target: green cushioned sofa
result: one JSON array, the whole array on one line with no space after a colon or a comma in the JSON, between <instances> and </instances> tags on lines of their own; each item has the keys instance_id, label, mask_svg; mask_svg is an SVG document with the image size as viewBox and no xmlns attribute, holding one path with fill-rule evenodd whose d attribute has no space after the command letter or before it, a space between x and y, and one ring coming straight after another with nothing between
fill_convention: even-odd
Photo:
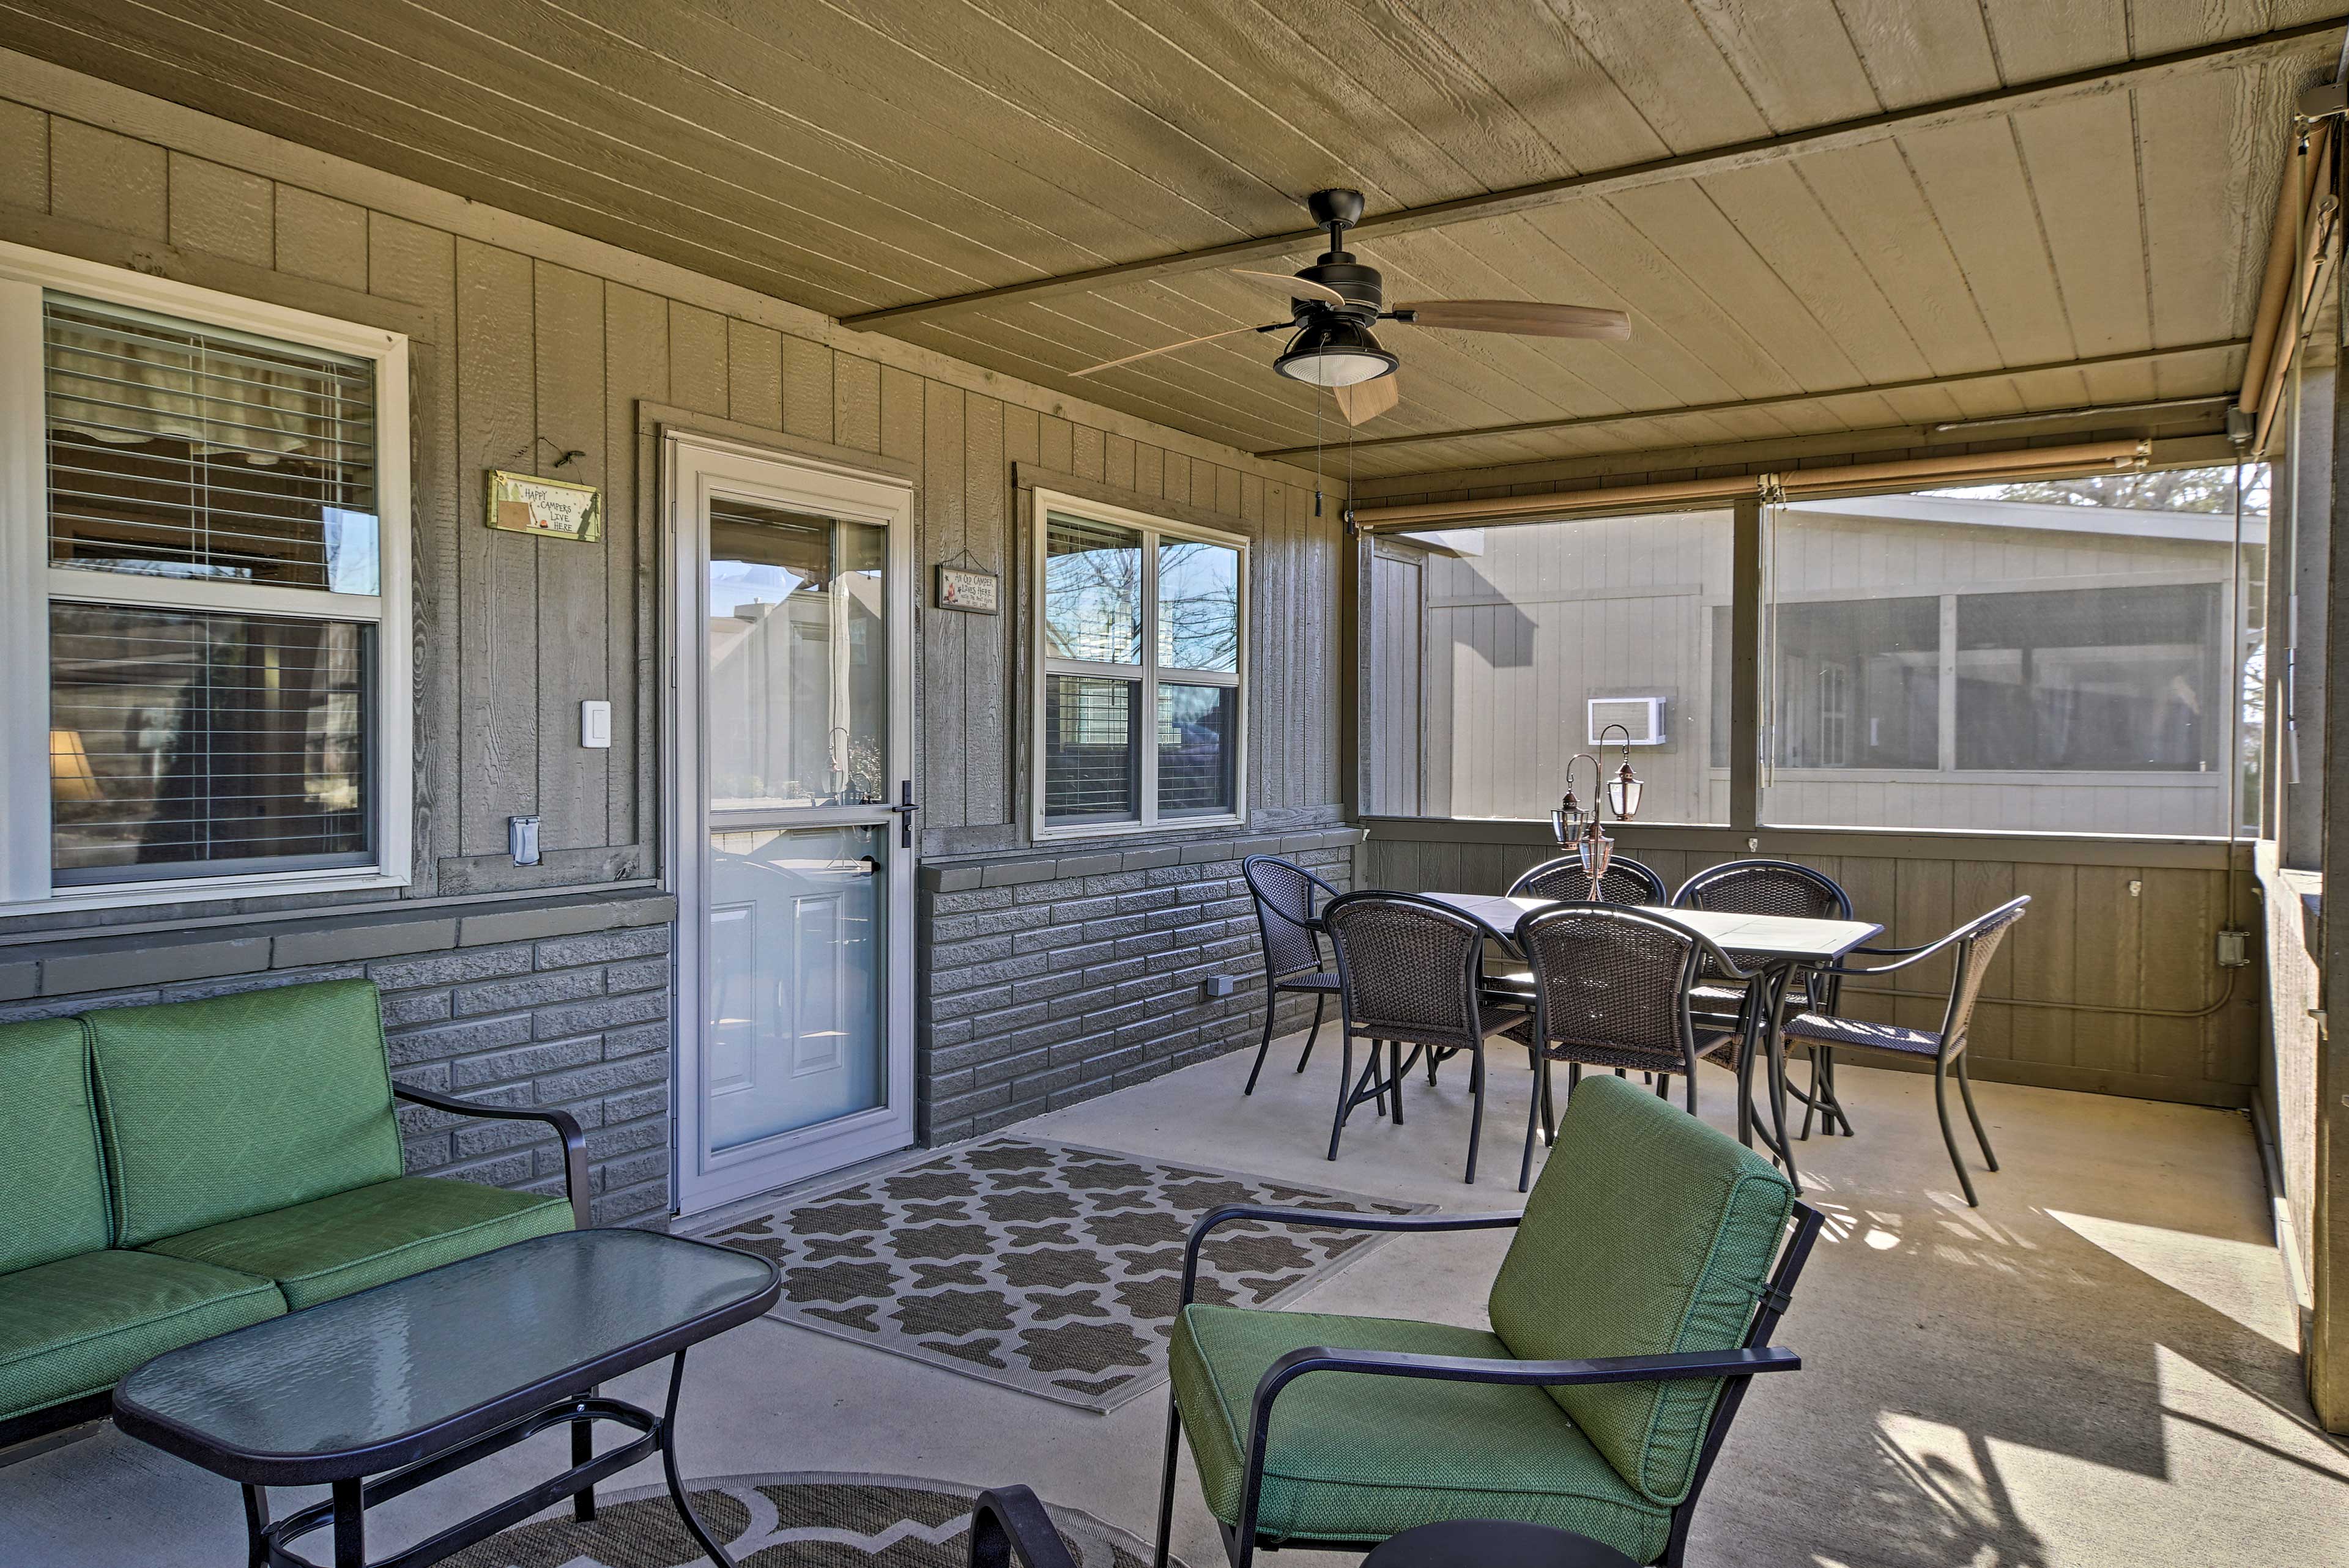
<instances>
[{"instance_id":1,"label":"green cushioned sofa","mask_svg":"<svg viewBox=\"0 0 2349 1568\"><path fill-rule=\"evenodd\" d=\"M1522 1213L1397 1217L1234 1206L1206 1214L1192 1233L1170 1353L1172 1397L1159 1524L1157 1568L1165 1568L1177 1446L1185 1436L1234 1568L1248 1568L1257 1546L1361 1551L1416 1526L1450 1520L1494 1518L1554 1527L1602 1542L1640 1563L1680 1563L1697 1494L1753 1375L1800 1367L1799 1358L1767 1343L1822 1222L1779 1171L1730 1139L1623 1078L1590 1076L1574 1089L1552 1154ZM1198 1253L1214 1228L1238 1221L1390 1231L1516 1230L1487 1302L1490 1329L1402 1320L1264 1310L1193 1301Z\"/></svg>"},{"instance_id":2,"label":"green cushioned sofa","mask_svg":"<svg viewBox=\"0 0 2349 1568\"><path fill-rule=\"evenodd\" d=\"M114 1382L160 1352L535 1235L587 1224L585 1145L576 1121L563 1111L478 1105L395 1086L389 1077L378 995L368 981L337 981L0 1026L0 1445L102 1416ZM457 1114L546 1122L564 1143L567 1199L405 1174L396 1099Z\"/></svg>"}]
</instances>

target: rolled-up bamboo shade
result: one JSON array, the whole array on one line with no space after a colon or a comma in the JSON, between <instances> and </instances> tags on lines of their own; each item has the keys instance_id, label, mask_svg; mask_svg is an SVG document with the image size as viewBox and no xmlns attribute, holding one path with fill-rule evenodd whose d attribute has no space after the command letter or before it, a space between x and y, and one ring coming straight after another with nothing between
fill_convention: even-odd
<instances>
[{"instance_id":1,"label":"rolled-up bamboo shade","mask_svg":"<svg viewBox=\"0 0 2349 1568\"><path fill-rule=\"evenodd\" d=\"M1973 453L1772 473L1396 506L1356 508L1350 514L1357 526L1371 530L1422 529L1670 510L1758 495L1765 500L1849 494L1929 483L1941 485L2141 469L2150 457L2149 441L2118 440L1990 453Z\"/></svg>"}]
</instances>

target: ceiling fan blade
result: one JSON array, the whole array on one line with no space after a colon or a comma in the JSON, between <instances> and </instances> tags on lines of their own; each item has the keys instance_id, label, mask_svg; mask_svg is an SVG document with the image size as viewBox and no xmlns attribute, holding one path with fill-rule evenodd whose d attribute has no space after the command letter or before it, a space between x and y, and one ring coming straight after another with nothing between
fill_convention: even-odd
<instances>
[{"instance_id":1,"label":"ceiling fan blade","mask_svg":"<svg viewBox=\"0 0 2349 1568\"><path fill-rule=\"evenodd\" d=\"M1329 285L1292 275L1245 269L1227 269L1229 275L1268 288L1275 288L1293 298L1307 298L1341 304L1348 303L1345 295Z\"/></svg>"},{"instance_id":2,"label":"ceiling fan blade","mask_svg":"<svg viewBox=\"0 0 2349 1568\"><path fill-rule=\"evenodd\" d=\"M1396 373L1391 373L1366 382L1331 387L1341 414L1350 426L1359 426L1392 409L1400 400Z\"/></svg>"},{"instance_id":3,"label":"ceiling fan blade","mask_svg":"<svg viewBox=\"0 0 2349 1568\"><path fill-rule=\"evenodd\" d=\"M1398 304L1395 314L1420 326L1586 339L1627 340L1631 335L1630 319L1624 312L1605 308L1510 300L1452 300Z\"/></svg>"},{"instance_id":4,"label":"ceiling fan blade","mask_svg":"<svg viewBox=\"0 0 2349 1568\"><path fill-rule=\"evenodd\" d=\"M1266 329L1255 326L1244 326L1180 341L1090 366L1072 373L1075 377L1083 377L1111 368L1173 352L1198 344L1227 336L1257 332ZM1277 324L1285 327L1288 323Z\"/></svg>"}]
</instances>

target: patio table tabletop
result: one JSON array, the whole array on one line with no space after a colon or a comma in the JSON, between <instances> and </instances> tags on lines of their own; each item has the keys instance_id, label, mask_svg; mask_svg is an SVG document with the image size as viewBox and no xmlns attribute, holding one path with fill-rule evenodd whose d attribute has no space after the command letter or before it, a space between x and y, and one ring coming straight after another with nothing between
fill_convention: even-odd
<instances>
[{"instance_id":1,"label":"patio table tabletop","mask_svg":"<svg viewBox=\"0 0 2349 1568\"><path fill-rule=\"evenodd\" d=\"M610 1229L546 1234L263 1322L160 1356L121 1381L113 1400L121 1430L243 1485L255 1562L306 1563L286 1548L294 1538L332 1522L337 1568L363 1564L362 1511L555 1424L572 1427L574 1469L399 1554L401 1564L429 1563L565 1497L578 1497L581 1518L592 1518L594 1482L657 1450L681 1514L715 1561L728 1561L705 1534L678 1484L673 1443L677 1395L688 1346L761 1315L781 1294L777 1265L750 1253L650 1232ZM673 1359L667 1413L660 1416L597 1394L604 1380L665 1357ZM271 1525L263 1488L330 1482L335 1496ZM643 1435L601 1456L592 1455L587 1423L615 1421Z\"/></svg>"},{"instance_id":2,"label":"patio table tabletop","mask_svg":"<svg viewBox=\"0 0 2349 1568\"><path fill-rule=\"evenodd\" d=\"M1882 926L1874 923L1683 909L1660 905L1628 906L1703 934L1730 954L1774 965L1832 963L1881 933ZM1550 906L1559 901L1512 896L1448 892L1424 892L1422 896L1466 914L1496 938L1511 942L1518 920L1526 913Z\"/></svg>"}]
</instances>

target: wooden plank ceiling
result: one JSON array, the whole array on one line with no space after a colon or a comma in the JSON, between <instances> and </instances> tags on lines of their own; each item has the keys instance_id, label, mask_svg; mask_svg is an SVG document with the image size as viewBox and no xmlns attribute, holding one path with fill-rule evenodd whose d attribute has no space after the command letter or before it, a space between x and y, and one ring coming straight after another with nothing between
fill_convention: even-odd
<instances>
[{"instance_id":1,"label":"wooden plank ceiling","mask_svg":"<svg viewBox=\"0 0 2349 1568\"><path fill-rule=\"evenodd\" d=\"M0 0L0 43L82 71L842 316L1299 231L1310 190L1354 185L1375 215L1734 147L1750 154L1553 194L1507 212L1364 237L1361 253L1387 271L1389 299L1506 296L1615 305L1634 317L1630 343L1568 343L1391 327L1404 397L1354 459L1371 476L1904 426L2230 391L2240 375L2292 95L2328 72L2340 37L2316 29L2341 0ZM1314 394L1269 372L1276 339L1245 335L1078 382L1081 365L1278 315L1263 295L1209 269L1172 270L881 323L877 329L1254 451L1309 446L1318 435ZM2264 37L2257 46L2132 72L2127 65ZM2000 94L2078 72L2099 79L2020 98ZM1890 121L1806 144L1802 133L1879 117ZM1449 433L1562 420L1565 428L1460 437ZM1257 264L1288 270L1313 259L1303 247Z\"/></svg>"}]
</instances>

